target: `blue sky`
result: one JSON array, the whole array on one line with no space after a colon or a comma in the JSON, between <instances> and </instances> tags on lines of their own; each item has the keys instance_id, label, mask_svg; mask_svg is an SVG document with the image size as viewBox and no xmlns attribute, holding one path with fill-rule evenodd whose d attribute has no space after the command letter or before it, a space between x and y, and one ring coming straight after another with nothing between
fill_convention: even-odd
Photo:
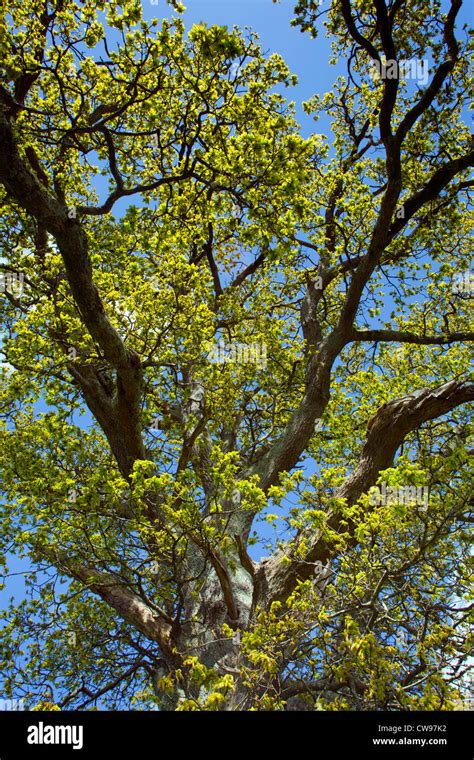
<instances>
[{"instance_id":1,"label":"blue sky","mask_svg":"<svg viewBox=\"0 0 474 760\"><path fill-rule=\"evenodd\" d=\"M300 104L316 93L322 94L330 89L338 72L336 67L329 65L328 60L331 53L329 41L325 39L323 25L321 20L321 32L316 41L296 28L291 27L290 23L294 15L295 0L282 0L277 5L270 0L183 0L186 7L183 19L188 30L192 24L203 22L230 26L248 27L259 35L262 51L270 53L279 53L299 80L297 87L285 91L286 98L296 101L298 119L306 135L313 131L314 124L313 119L304 114ZM158 4L153 4L148 0L143 0L143 8L146 19L168 15L166 0L158 0ZM317 127L316 131L325 131Z\"/></svg>"}]
</instances>

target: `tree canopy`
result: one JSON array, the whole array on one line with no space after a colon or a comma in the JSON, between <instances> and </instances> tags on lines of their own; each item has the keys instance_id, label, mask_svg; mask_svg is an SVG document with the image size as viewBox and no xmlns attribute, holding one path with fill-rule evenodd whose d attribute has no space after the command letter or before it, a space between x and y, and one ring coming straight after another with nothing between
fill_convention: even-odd
<instances>
[{"instance_id":1,"label":"tree canopy","mask_svg":"<svg viewBox=\"0 0 474 760\"><path fill-rule=\"evenodd\" d=\"M457 22L462 0L333 0L328 4L299 0L293 23L316 38L323 25L344 68L330 91L303 104L309 116L330 118L333 134L304 136L286 96L296 80L279 54L263 54L254 33L201 24L186 32L179 2L164 21L144 21L138 0L12 0L0 10L0 142L2 385L0 393L1 547L4 575L12 553L28 562L25 597L4 610L0 662L5 694L25 698L28 706L74 709L130 707L188 710L381 709L453 709L464 693L472 646L469 530L473 506L468 482L473 430L469 428L472 280L469 274L473 148L466 117L470 86L468 31ZM409 63L427 61L426 81L416 81Z\"/></svg>"}]
</instances>

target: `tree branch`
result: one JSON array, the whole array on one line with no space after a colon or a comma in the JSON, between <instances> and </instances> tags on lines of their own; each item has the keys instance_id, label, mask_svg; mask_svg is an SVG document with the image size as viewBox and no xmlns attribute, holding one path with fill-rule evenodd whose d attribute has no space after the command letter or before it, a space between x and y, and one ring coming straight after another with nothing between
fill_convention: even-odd
<instances>
[{"instance_id":1,"label":"tree branch","mask_svg":"<svg viewBox=\"0 0 474 760\"><path fill-rule=\"evenodd\" d=\"M376 483L379 473L390 467L393 463L396 452L407 435L429 420L440 417L460 405L474 400L474 385L452 380L435 388L426 388L415 394L392 401L380 407L368 424L366 440L359 463L353 472L335 494L338 499L344 499L349 506L353 504ZM296 540L290 551L289 556L292 561L288 562L288 552L279 551L259 565L257 573L261 595L260 603L269 606L273 601L285 599L295 587L299 580L306 580L312 575L315 562L327 563L333 555L333 550L322 537L321 532L305 530ZM333 509L328 512L327 521L329 528L337 532L342 530L351 534L354 543L354 527L343 526L340 511ZM307 547L303 558L298 557L298 548L301 544Z\"/></svg>"},{"instance_id":2,"label":"tree branch","mask_svg":"<svg viewBox=\"0 0 474 760\"><path fill-rule=\"evenodd\" d=\"M460 332L444 335L418 335L409 331L385 330L366 330L362 331L354 329L352 335L352 340L356 342L395 342L422 345L441 345L464 341L474 341L474 332Z\"/></svg>"},{"instance_id":3,"label":"tree branch","mask_svg":"<svg viewBox=\"0 0 474 760\"><path fill-rule=\"evenodd\" d=\"M158 643L164 656L175 658L171 650L171 625L163 619L143 601L141 597L129 588L120 584L113 575L99 571L73 559L65 552L56 552L55 556L51 549L51 559L58 568L79 581L89 590L97 595L118 613L121 618L129 623L149 639Z\"/></svg>"},{"instance_id":4,"label":"tree branch","mask_svg":"<svg viewBox=\"0 0 474 760\"><path fill-rule=\"evenodd\" d=\"M146 455L141 435L140 414L140 401L142 382L142 370L138 356L127 349L118 333L109 321L92 276L92 266L88 251L87 237L78 220L69 218L68 208L45 189L21 159L10 122L3 109L0 105L0 181L15 201L55 238L65 266L67 278L74 298L85 325L92 337L99 345L105 357L117 371L117 396L114 408L127 454L127 460L121 472L127 477L136 459L145 459Z\"/></svg>"}]
</instances>

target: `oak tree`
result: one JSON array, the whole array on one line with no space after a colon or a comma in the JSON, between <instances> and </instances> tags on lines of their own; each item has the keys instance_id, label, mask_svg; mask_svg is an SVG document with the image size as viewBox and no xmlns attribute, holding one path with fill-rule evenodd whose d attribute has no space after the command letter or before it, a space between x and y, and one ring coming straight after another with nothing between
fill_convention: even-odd
<instances>
[{"instance_id":1,"label":"oak tree","mask_svg":"<svg viewBox=\"0 0 474 760\"><path fill-rule=\"evenodd\" d=\"M6 695L25 698L29 706L81 709L127 707L189 710L378 709L453 709L463 695L470 655L469 512L469 407L474 387L469 381L470 303L469 247L472 139L465 117L469 93L469 36L458 20L462 0L333 0L328 4L298 1L294 23L317 38L324 24L342 68L330 91L303 104L309 116L329 118L333 133L304 137L284 93L296 80L279 55L264 55L254 34L200 23L186 33L179 3L164 21L144 21L138 0L13 0L0 9L0 193L2 364L0 447L3 567L14 554L27 562L24 597L4 610L0 661Z\"/></svg>"}]
</instances>

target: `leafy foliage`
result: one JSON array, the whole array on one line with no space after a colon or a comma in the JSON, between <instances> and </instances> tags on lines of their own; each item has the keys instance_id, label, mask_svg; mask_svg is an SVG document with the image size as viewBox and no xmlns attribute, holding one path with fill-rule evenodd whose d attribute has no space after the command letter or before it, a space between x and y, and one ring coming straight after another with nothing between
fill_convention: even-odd
<instances>
[{"instance_id":1,"label":"leafy foliage","mask_svg":"<svg viewBox=\"0 0 474 760\"><path fill-rule=\"evenodd\" d=\"M295 23L314 35L322 14L336 54L347 58L347 75L338 77L331 91L304 104L308 115L330 117L334 138L304 137L282 92L296 81L279 55L264 56L254 35L200 24L186 34L178 2L172 20L145 22L138 1L13 0L0 17L0 157L2 263L4 278L22 273L23 293L4 287L0 307L3 331L1 409L2 568L12 553L28 562L24 601L13 600L5 612L0 657L5 692L39 708L232 709L454 709L465 690L472 641L468 625L472 594L469 584L469 461L473 446L468 415L472 292L452 286L469 267L471 135L463 120L469 90L468 43L454 36L459 0L444 14L436 1L333 0L327 14L314 2L298 2ZM431 56L429 84L373 77L373 61L423 59ZM428 489L428 506L413 498L374 505L371 488ZM242 347L225 361L215 359L220 345Z\"/></svg>"}]
</instances>

